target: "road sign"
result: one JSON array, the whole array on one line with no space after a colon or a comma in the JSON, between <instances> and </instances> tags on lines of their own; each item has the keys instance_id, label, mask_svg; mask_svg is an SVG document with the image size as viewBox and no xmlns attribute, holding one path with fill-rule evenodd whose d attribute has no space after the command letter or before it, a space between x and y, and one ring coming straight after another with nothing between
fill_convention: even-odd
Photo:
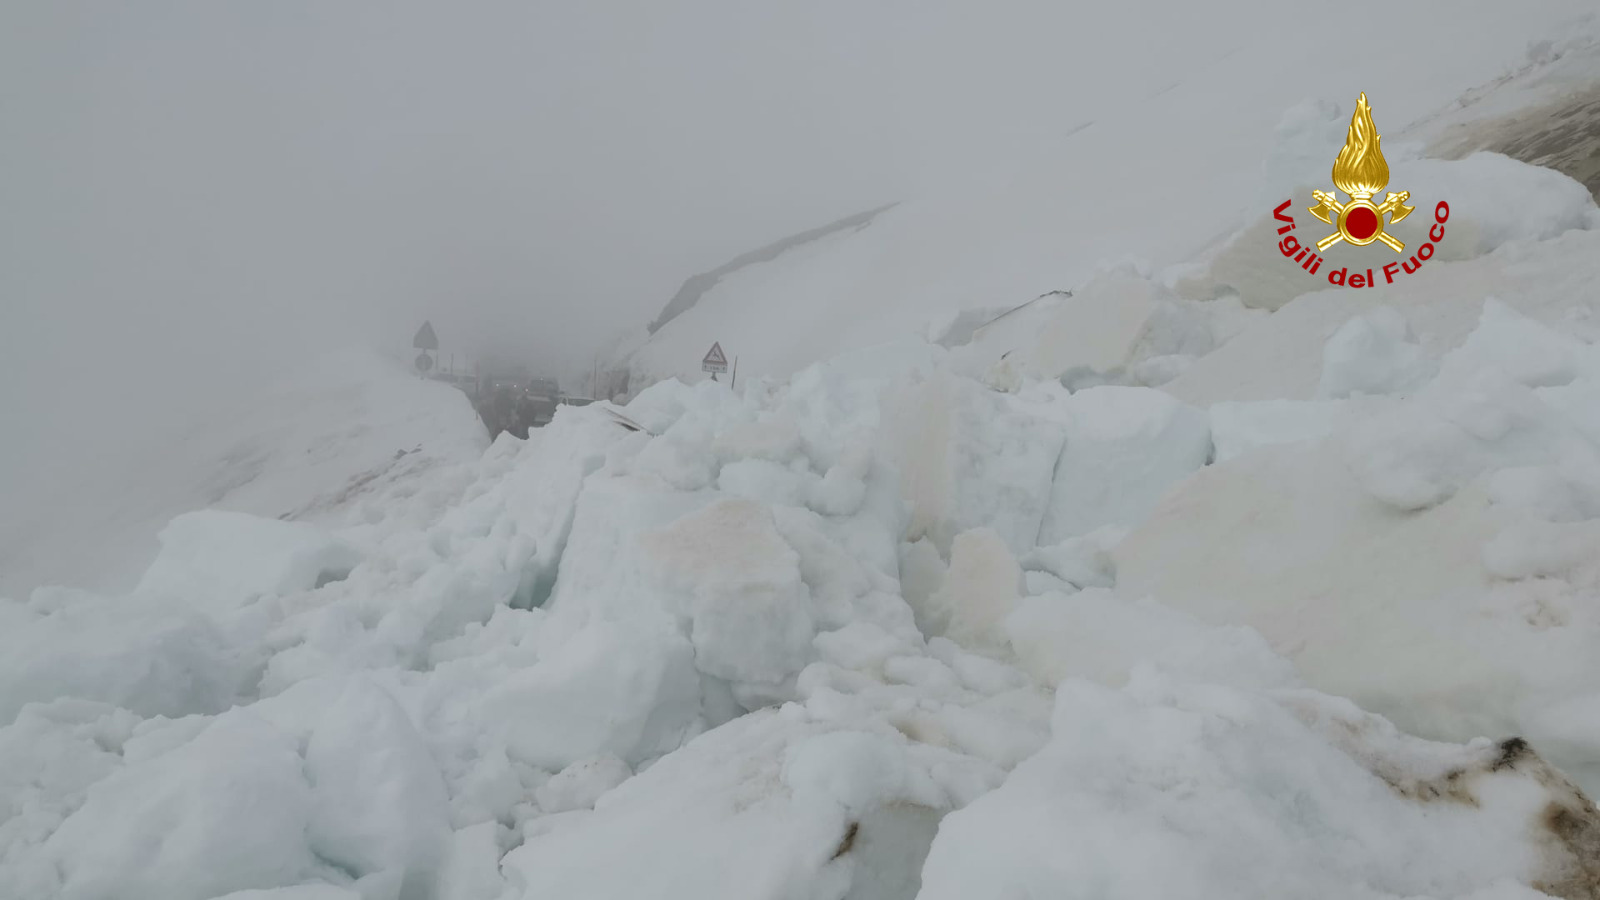
<instances>
[{"instance_id":1,"label":"road sign","mask_svg":"<svg viewBox=\"0 0 1600 900\"><path fill-rule=\"evenodd\" d=\"M438 339L429 321L425 321L414 338L413 347L417 349L428 350L438 350Z\"/></svg>"},{"instance_id":2,"label":"road sign","mask_svg":"<svg viewBox=\"0 0 1600 900\"><path fill-rule=\"evenodd\" d=\"M702 360L702 371L713 373L726 373L728 369L728 361L720 346L720 342L715 342L710 350Z\"/></svg>"},{"instance_id":3,"label":"road sign","mask_svg":"<svg viewBox=\"0 0 1600 900\"><path fill-rule=\"evenodd\" d=\"M415 365L418 370L422 372L427 372L433 367L434 361L430 354L425 351L416 356Z\"/></svg>"}]
</instances>

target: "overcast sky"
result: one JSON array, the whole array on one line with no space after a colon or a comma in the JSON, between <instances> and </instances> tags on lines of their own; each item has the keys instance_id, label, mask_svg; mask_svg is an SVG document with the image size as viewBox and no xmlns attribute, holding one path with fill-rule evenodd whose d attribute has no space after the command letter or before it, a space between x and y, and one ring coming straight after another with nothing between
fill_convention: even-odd
<instances>
[{"instance_id":1,"label":"overcast sky","mask_svg":"<svg viewBox=\"0 0 1600 900\"><path fill-rule=\"evenodd\" d=\"M1000 176L1017 148L1042 146L1104 112L1111 83L1125 95L1160 91L1173 59L1203 62L1229 49L1189 38L1218 14L1214 5L1132 0L1107 5L1041 0L672 0L139 0L0 0L0 412L9 433L0 445L0 490L70 444L119 429L130 441L316 350L360 341L404 350L422 318L435 322L445 351L509 350L552 368L582 366L606 339L650 320L686 277L774 239L872 206ZM1224 30L1266 33L1282 9L1266 0L1230 0Z\"/></svg>"},{"instance_id":2,"label":"overcast sky","mask_svg":"<svg viewBox=\"0 0 1600 900\"><path fill-rule=\"evenodd\" d=\"M869 207L914 196L954 172L980 178L979 158L1072 125L1070 107L1093 99L1051 77L1060 55L1091 32L1099 43L1131 40L1056 2L985 3L705 0L480 0L420 3L409 0L144 0L140 2L0 1L0 347L0 406L13 430L0 462L12 473L104 429L153 429L314 350L360 341L404 348L423 317L434 321L446 352L503 349L558 367L580 366L611 336L649 321L686 277L761 244Z\"/></svg>"},{"instance_id":3,"label":"overcast sky","mask_svg":"<svg viewBox=\"0 0 1600 900\"><path fill-rule=\"evenodd\" d=\"M180 409L197 381L215 387L319 347L361 340L404 346L422 317L434 320L446 350L473 351L494 344L564 365L578 364L613 333L648 322L685 277L786 234L911 194L984 144L1021 141L1050 124L1061 86L1050 82L1051 59L1074 29L1055 3L975 4L827 2L502 0L440 3L296 0L108 2L0 2L0 283L8 320L0 345L7 367L53 381L50 402L12 376L0 390L10 418L69 435L84 415L58 416L59 405L93 404L130 417L155 388Z\"/></svg>"}]
</instances>

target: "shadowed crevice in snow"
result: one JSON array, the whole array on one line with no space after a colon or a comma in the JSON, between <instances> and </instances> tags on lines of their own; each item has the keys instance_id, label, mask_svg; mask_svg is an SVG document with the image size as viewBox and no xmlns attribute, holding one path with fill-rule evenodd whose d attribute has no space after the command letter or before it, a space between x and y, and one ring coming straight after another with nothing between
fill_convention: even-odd
<instances>
[{"instance_id":1,"label":"shadowed crevice in snow","mask_svg":"<svg viewBox=\"0 0 1600 900\"><path fill-rule=\"evenodd\" d=\"M548 557L543 553L535 552L524 564L517 588L510 602L511 607L521 609L542 608L549 600L559 579L560 567L572 532L578 503L576 496L567 508L555 541L555 547ZM585 461L579 481L586 479L601 467L604 459L596 457Z\"/></svg>"}]
</instances>

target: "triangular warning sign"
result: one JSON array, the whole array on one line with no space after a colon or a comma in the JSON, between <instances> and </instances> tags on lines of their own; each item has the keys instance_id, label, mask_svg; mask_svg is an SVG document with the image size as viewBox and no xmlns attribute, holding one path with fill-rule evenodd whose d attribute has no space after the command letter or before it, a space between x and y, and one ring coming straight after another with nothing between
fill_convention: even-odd
<instances>
[{"instance_id":1,"label":"triangular warning sign","mask_svg":"<svg viewBox=\"0 0 1600 900\"><path fill-rule=\"evenodd\" d=\"M713 346L703 359L703 365L714 366L727 366L727 360L720 346L720 342L714 342Z\"/></svg>"},{"instance_id":2,"label":"triangular warning sign","mask_svg":"<svg viewBox=\"0 0 1600 900\"><path fill-rule=\"evenodd\" d=\"M429 321L425 321L414 338L413 347L417 349L434 350L438 349L438 339Z\"/></svg>"}]
</instances>

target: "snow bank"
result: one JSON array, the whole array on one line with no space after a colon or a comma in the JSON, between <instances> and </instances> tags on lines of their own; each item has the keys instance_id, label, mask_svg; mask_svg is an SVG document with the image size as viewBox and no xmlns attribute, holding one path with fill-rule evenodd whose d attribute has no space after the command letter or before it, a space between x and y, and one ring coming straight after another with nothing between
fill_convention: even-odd
<instances>
[{"instance_id":1,"label":"snow bank","mask_svg":"<svg viewBox=\"0 0 1600 900\"><path fill-rule=\"evenodd\" d=\"M1363 719L1329 697L1300 692L1283 704L1270 697L1216 686L1176 683L1146 669L1121 691L1070 681L1057 690L1053 740L1042 752L1021 764L1003 786L943 822L928 859L920 899L1060 895L1063 884L1090 885L1095 896L1111 898L1271 896L1275 895L1405 897L1540 896L1516 885L1531 883L1556 892L1583 891L1586 864L1552 821L1552 810L1590 824L1598 819L1592 806L1519 745L1433 745L1396 735L1380 720Z\"/></svg>"}]
</instances>

